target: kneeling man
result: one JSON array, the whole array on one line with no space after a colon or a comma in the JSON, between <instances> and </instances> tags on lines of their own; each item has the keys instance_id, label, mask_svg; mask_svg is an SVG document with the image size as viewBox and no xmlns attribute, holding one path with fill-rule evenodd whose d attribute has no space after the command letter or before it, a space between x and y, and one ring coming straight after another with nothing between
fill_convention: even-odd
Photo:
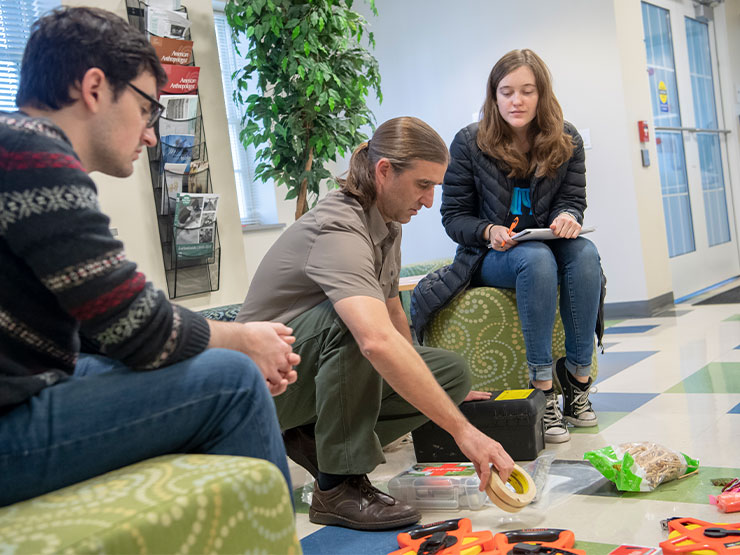
<instances>
[{"instance_id":1,"label":"kneeling man","mask_svg":"<svg viewBox=\"0 0 740 555\"><path fill-rule=\"evenodd\" d=\"M471 425L456 407L470 391L469 369L461 357L448 351L413 345L407 320L398 295L400 260L401 226L423 207L432 207L435 186L442 181L448 162L448 148L433 129L417 118L401 117L384 122L369 141L354 150L346 179L340 180L341 189L330 193L282 234L266 255L256 273L237 321L271 320L290 325L296 338L293 349L301 357L297 382L275 401L288 455L312 473L316 480L309 518L313 523L340 525L358 529L375 530L409 525L419 520L419 513L373 487L365 475L385 460L381 448L431 419L451 434L464 454L473 462L483 484L487 483L492 463L505 480L511 471L514 462L499 444Z\"/></svg>"}]
</instances>

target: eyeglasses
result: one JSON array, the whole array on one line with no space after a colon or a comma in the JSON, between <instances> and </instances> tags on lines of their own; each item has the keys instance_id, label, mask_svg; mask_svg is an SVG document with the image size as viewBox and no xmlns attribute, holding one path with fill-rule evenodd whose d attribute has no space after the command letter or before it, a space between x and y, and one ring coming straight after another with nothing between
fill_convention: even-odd
<instances>
[{"instance_id":1,"label":"eyeglasses","mask_svg":"<svg viewBox=\"0 0 740 555\"><path fill-rule=\"evenodd\" d=\"M153 127L161 115L165 108L165 107L154 98L129 82L128 85L136 92L150 102L150 113L147 122L147 128Z\"/></svg>"}]
</instances>

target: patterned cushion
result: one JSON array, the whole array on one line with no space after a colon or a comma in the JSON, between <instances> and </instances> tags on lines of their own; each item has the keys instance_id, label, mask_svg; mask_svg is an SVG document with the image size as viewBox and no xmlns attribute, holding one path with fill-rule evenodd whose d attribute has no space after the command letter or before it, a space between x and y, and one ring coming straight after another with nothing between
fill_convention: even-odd
<instances>
[{"instance_id":1,"label":"patterned cushion","mask_svg":"<svg viewBox=\"0 0 740 555\"><path fill-rule=\"evenodd\" d=\"M296 534L292 505L286 484L278 468L266 461L242 457L207 455L168 455L139 463L36 498L0 509L0 553L20 554L101 552L108 553L281 553L300 554L301 550Z\"/></svg>"},{"instance_id":2,"label":"patterned cushion","mask_svg":"<svg viewBox=\"0 0 740 555\"><path fill-rule=\"evenodd\" d=\"M425 338L425 345L444 348L458 353L464 357L470 365L473 376L473 389L489 391L522 388L526 387L529 379L527 370L525 345L516 303L515 290L484 287L479 287L467 290L434 316L428 328ZM563 327L558 308L553 333L553 361L565 355ZM596 352L594 348L591 376L595 379L598 371Z\"/></svg>"},{"instance_id":3,"label":"patterned cushion","mask_svg":"<svg viewBox=\"0 0 740 555\"><path fill-rule=\"evenodd\" d=\"M233 321L236 317L242 305L240 304L231 304L199 311L199 313L208 319L220 321Z\"/></svg>"}]
</instances>

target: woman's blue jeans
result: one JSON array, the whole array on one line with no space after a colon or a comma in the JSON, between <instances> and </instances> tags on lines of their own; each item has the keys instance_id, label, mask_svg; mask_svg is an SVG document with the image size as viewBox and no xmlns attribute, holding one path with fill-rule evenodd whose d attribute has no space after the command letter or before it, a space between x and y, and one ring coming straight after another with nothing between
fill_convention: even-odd
<instances>
[{"instance_id":1,"label":"woman's blue jeans","mask_svg":"<svg viewBox=\"0 0 740 555\"><path fill-rule=\"evenodd\" d=\"M560 285L560 309L565 335L566 366L572 374L587 377L590 373L601 286L600 257L594 244L588 239L580 237L574 239L560 239L545 241L527 241L505 251L489 250L473 280L473 285L515 289L518 308L526 350L530 380L552 380L552 337L556 308L557 292Z\"/></svg>"},{"instance_id":2,"label":"woman's blue jeans","mask_svg":"<svg viewBox=\"0 0 740 555\"><path fill-rule=\"evenodd\" d=\"M99 356L82 355L71 379L47 388L0 417L0 506L31 498L145 459L171 453L200 453L248 456L267 460L277 465L291 487L286 456L273 401L258 367L243 353L213 348L185 361L153 371L132 371L119 362Z\"/></svg>"}]
</instances>

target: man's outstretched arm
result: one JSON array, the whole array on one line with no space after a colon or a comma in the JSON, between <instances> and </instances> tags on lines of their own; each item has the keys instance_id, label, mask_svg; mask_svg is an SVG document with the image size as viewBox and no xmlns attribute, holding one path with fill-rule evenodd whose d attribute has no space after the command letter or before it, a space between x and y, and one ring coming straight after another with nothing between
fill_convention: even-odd
<instances>
[{"instance_id":1,"label":"man's outstretched arm","mask_svg":"<svg viewBox=\"0 0 740 555\"><path fill-rule=\"evenodd\" d=\"M402 336L394 326L390 318L388 308L380 299L364 296L354 296L339 300L333 305L336 311L349 328L363 354L394 390L431 420L451 434L461 450L473 463L481 480L481 489L485 488L490 476L490 463L495 466L503 480L507 480L513 468L514 462L499 443L484 434L470 423L438 383L420 356L407 339Z\"/></svg>"}]
</instances>

